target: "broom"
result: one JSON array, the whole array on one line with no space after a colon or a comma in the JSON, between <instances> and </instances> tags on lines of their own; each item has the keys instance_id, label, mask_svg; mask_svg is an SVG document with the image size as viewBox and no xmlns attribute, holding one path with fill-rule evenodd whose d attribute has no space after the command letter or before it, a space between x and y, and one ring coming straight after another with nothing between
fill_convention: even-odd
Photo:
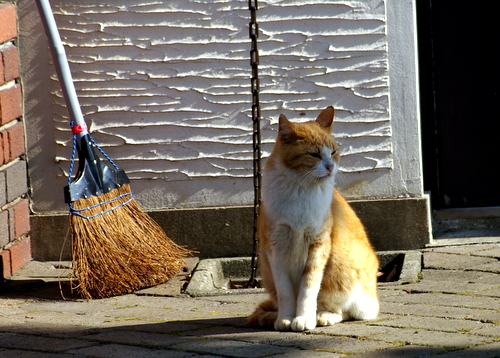
<instances>
[{"instance_id":1,"label":"broom","mask_svg":"<svg viewBox=\"0 0 500 358\"><path fill-rule=\"evenodd\" d=\"M191 251L172 242L157 223L141 210L134 198L127 175L115 164L97 144L89 133L80 108L66 56L48 0L36 0L55 64L55 67L72 123L73 141L73 150L65 196L70 208L70 226L72 242L72 266L73 270L72 285L83 298L101 298L128 293L164 282L180 273L184 265L184 258L191 255ZM76 157L78 151L78 171L72 182L72 172ZM111 163L112 168L102 162L97 154L96 149Z\"/></svg>"}]
</instances>

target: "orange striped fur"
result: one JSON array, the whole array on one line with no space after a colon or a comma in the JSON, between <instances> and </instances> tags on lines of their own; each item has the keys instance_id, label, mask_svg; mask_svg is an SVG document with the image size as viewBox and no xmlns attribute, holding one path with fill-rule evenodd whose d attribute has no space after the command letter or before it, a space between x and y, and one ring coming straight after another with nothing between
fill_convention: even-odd
<instances>
[{"instance_id":1,"label":"orange striped fur","mask_svg":"<svg viewBox=\"0 0 500 358\"><path fill-rule=\"evenodd\" d=\"M334 112L333 106L322 111L315 121L303 123L291 123L284 115L280 115L278 139L265 167L262 189L263 195L259 224L260 263L263 284L270 298L260 304L252 315L247 318L247 324L261 326L274 325L276 330L302 331L333 324L345 319L374 319L378 313L377 283L378 259L368 239L362 224L345 199L334 189L335 175L338 171L339 151L337 143L331 134Z\"/></svg>"}]
</instances>

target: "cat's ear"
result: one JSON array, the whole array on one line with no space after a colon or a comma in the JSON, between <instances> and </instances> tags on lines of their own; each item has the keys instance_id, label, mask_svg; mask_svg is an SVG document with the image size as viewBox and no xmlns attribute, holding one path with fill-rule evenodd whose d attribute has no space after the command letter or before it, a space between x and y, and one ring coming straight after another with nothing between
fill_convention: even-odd
<instances>
[{"instance_id":1,"label":"cat's ear","mask_svg":"<svg viewBox=\"0 0 500 358\"><path fill-rule=\"evenodd\" d=\"M334 112L334 108L333 106L329 106L320 113L316 120L317 123L322 127L329 132L331 131L333 124Z\"/></svg>"},{"instance_id":2,"label":"cat's ear","mask_svg":"<svg viewBox=\"0 0 500 358\"><path fill-rule=\"evenodd\" d=\"M293 142L298 139L298 137L295 132L293 123L292 123L288 120L284 114L280 114L279 121L279 135L281 139L281 140L288 143Z\"/></svg>"}]
</instances>

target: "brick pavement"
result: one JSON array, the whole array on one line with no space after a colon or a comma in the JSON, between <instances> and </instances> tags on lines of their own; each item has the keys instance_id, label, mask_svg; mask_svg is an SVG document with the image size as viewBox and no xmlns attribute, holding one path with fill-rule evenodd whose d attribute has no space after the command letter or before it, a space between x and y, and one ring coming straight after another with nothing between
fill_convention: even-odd
<instances>
[{"instance_id":1,"label":"brick pavement","mask_svg":"<svg viewBox=\"0 0 500 358\"><path fill-rule=\"evenodd\" d=\"M35 357L39 358L92 357L148 358L153 357L335 357L353 356L360 357L409 357L470 358L500 357L500 246L496 244L433 248L424 250L424 267L421 280L417 283L404 285L386 284L380 286L381 313L378 319L370 322L346 322L301 333L245 328L244 319L265 296L261 294L247 294L191 298L179 293L181 282L177 279L155 288L117 297L88 301L71 298L71 293L66 292L66 300L61 299L58 284L49 282L9 282L0 296L0 357ZM60 271L47 264L33 263L30 269L21 270L19 278L28 279L35 272L43 272L49 277Z\"/></svg>"}]
</instances>

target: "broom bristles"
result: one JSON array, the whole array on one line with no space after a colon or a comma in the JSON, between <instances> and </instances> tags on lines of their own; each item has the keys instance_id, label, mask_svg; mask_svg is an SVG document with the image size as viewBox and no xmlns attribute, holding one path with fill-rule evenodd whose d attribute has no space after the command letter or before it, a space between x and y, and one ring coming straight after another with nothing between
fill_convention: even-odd
<instances>
[{"instance_id":1,"label":"broom bristles","mask_svg":"<svg viewBox=\"0 0 500 358\"><path fill-rule=\"evenodd\" d=\"M181 272L184 266L184 258L192 255L192 251L174 243L151 217L141 210L137 202L128 195L119 197L130 192L130 186L126 184L107 193L85 199L80 199L72 203L74 209L88 208L81 213L87 217L102 213L110 209L114 209L101 215L87 219L75 214L70 215L72 236L72 247L73 273L76 284L72 281L74 288L85 298L101 298L133 292L139 289L163 283ZM93 208L90 207L98 204L103 204Z\"/></svg>"}]
</instances>

